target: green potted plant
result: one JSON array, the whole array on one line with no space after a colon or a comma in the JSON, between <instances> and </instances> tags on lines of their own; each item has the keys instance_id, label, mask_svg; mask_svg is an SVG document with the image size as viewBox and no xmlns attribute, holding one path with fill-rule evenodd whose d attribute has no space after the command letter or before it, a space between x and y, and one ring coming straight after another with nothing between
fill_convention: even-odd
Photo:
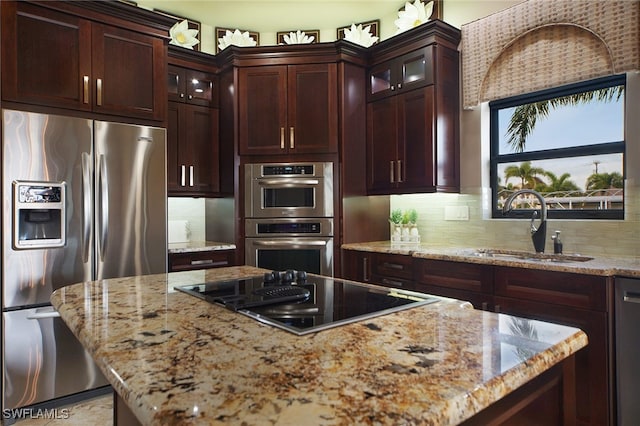
<instances>
[{"instance_id":1,"label":"green potted plant","mask_svg":"<svg viewBox=\"0 0 640 426\"><path fill-rule=\"evenodd\" d=\"M403 214L400 209L394 209L391 213L389 219L391 226L391 241L400 241L401 237L401 230L402 226Z\"/></svg>"}]
</instances>

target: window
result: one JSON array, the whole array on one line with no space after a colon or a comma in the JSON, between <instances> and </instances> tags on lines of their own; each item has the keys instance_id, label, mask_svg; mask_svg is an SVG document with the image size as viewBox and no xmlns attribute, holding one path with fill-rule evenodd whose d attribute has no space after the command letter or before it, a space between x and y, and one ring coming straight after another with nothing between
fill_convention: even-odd
<instances>
[{"instance_id":1,"label":"window","mask_svg":"<svg viewBox=\"0 0 640 426\"><path fill-rule=\"evenodd\" d=\"M505 200L518 189L533 189L545 197L549 218L574 219L624 219L624 98L626 78L622 75L605 78L497 101L490 102L491 154L491 178L493 197L493 217L531 217L532 211L540 208L537 198L526 194L515 199L510 212L503 216L502 210Z\"/></svg>"}]
</instances>

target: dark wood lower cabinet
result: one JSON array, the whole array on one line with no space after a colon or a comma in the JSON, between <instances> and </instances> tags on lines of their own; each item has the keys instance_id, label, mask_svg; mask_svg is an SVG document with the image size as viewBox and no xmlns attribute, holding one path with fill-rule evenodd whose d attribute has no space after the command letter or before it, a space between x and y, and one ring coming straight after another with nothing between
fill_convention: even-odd
<instances>
[{"instance_id":1,"label":"dark wood lower cabinet","mask_svg":"<svg viewBox=\"0 0 640 426\"><path fill-rule=\"evenodd\" d=\"M174 272L191 270L217 268L231 266L235 265L235 250L212 250L210 251L187 252L173 253L169 253L169 272Z\"/></svg>"}]
</instances>

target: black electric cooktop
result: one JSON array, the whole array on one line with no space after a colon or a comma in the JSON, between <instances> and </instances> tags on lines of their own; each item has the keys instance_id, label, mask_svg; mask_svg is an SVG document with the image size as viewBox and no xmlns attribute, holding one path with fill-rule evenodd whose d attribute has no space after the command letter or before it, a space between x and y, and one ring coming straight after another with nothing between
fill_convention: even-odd
<instances>
[{"instance_id":1,"label":"black electric cooktop","mask_svg":"<svg viewBox=\"0 0 640 426\"><path fill-rule=\"evenodd\" d=\"M267 324L283 329L298 335L302 335L402 310L437 302L438 298L430 295L399 289L375 286L295 271L267 273L263 275L224 281L215 281L176 287L177 290L187 293L212 303L218 304Z\"/></svg>"}]
</instances>

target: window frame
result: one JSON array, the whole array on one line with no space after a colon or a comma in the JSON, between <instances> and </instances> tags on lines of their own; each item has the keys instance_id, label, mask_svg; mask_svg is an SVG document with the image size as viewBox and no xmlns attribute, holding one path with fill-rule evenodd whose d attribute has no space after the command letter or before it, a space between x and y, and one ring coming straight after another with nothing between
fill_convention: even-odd
<instances>
[{"instance_id":1,"label":"window frame","mask_svg":"<svg viewBox=\"0 0 640 426\"><path fill-rule=\"evenodd\" d=\"M498 165L504 163L567 158L575 158L583 156L610 154L622 154L623 158L622 172L623 182L626 181L626 151L625 140L603 143L518 153L499 154L500 142L498 116L499 110L517 106L610 87L625 86L625 100L627 95L625 74L621 74L567 85L556 88L548 89L489 102L490 114L490 161L491 205L492 218L523 218L530 219L534 209L514 209L503 215L502 210L497 208L498 188ZM623 209L591 210L569 210L549 209L546 216L552 219L607 219L624 220L626 202L623 198ZM626 117L623 117L623 122L626 128Z\"/></svg>"}]
</instances>

